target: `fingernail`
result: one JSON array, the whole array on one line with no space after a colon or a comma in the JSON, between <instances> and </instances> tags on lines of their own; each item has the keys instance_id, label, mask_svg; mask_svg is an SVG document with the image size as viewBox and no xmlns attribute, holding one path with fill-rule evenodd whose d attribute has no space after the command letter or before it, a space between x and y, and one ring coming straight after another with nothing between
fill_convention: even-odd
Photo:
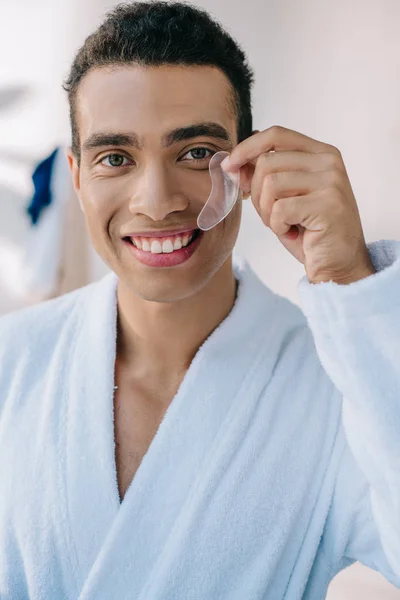
<instances>
[{"instance_id":1,"label":"fingernail","mask_svg":"<svg viewBox=\"0 0 400 600\"><path fill-rule=\"evenodd\" d=\"M229 167L229 157L227 156L221 163L220 165L222 169L227 170Z\"/></svg>"}]
</instances>

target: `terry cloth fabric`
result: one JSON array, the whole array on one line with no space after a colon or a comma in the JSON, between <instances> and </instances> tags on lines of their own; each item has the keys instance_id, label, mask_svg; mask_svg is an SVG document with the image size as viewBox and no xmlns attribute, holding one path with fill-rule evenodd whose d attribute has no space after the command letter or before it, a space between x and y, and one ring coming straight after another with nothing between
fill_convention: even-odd
<instances>
[{"instance_id":1,"label":"terry cloth fabric","mask_svg":"<svg viewBox=\"0 0 400 600\"><path fill-rule=\"evenodd\" d=\"M339 571L357 560L377 570L400 589L400 242L384 241L368 244L371 257L380 272L345 287L330 282L313 285L304 277L299 283L302 309L268 289L244 261L234 266L240 289L233 310L198 350L122 502L118 496L113 416L113 395L117 321L116 276L112 273L98 282L54 300L11 314L0 320L0 598L4 600L30 599L111 600L322 600L331 580Z\"/></svg>"}]
</instances>

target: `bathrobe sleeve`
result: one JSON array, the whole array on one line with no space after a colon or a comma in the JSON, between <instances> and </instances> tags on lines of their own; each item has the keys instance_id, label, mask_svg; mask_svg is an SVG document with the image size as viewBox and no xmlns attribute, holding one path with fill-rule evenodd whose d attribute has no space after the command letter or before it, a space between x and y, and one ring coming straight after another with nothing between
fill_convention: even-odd
<instances>
[{"instance_id":1,"label":"bathrobe sleeve","mask_svg":"<svg viewBox=\"0 0 400 600\"><path fill-rule=\"evenodd\" d=\"M339 285L331 281L312 285L306 277L300 279L298 289L301 305L312 333L320 361L338 393L342 406L342 424L344 446L323 541L323 551L331 566L331 577L357 560L378 571L400 589L400 242L385 240L368 244L368 251L377 273L359 281L346 285Z\"/></svg>"}]
</instances>

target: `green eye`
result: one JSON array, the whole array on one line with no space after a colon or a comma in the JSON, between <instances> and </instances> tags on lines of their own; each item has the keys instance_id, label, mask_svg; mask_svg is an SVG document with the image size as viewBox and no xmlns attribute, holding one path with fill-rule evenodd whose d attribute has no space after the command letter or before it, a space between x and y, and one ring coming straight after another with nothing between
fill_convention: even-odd
<instances>
[{"instance_id":1,"label":"green eye","mask_svg":"<svg viewBox=\"0 0 400 600\"><path fill-rule=\"evenodd\" d=\"M102 162L104 161L108 161L108 165L107 163L106 166L117 167L125 166L124 163L124 159L126 159L127 158L120 154L110 154L104 158Z\"/></svg>"}]
</instances>

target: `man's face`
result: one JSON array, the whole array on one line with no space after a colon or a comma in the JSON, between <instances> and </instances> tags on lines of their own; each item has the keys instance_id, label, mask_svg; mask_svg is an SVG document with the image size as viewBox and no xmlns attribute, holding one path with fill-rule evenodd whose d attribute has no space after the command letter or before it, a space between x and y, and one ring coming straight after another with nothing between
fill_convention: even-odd
<instances>
[{"instance_id":1,"label":"man's face","mask_svg":"<svg viewBox=\"0 0 400 600\"><path fill-rule=\"evenodd\" d=\"M88 231L95 249L128 289L145 299L155 301L174 301L189 297L204 287L223 265L227 268L240 226L241 204L240 199L227 218L210 231L198 233L196 220L211 191L211 180L208 169L211 155L220 150L230 151L237 144L236 121L233 111L229 81L222 72L212 67L163 66L159 67L118 67L94 69L81 82L77 97L77 122L80 136L81 158L80 167L73 155L69 155L74 183L86 219ZM171 244L155 238L160 232L183 231L195 232L195 238L184 251L179 245L188 242L183 235L166 235L175 249L172 253L154 254L147 250L171 249ZM209 131L188 129L201 124L213 125Z\"/></svg>"}]
</instances>

